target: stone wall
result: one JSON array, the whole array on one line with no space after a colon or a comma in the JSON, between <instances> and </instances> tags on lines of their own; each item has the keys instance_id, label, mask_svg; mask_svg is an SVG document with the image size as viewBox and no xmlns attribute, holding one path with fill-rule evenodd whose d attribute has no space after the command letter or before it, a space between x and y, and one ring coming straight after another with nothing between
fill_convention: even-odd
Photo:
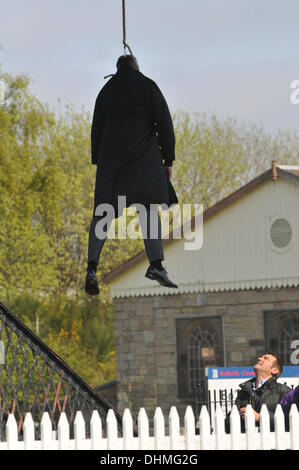
<instances>
[{"instance_id":1,"label":"stone wall","mask_svg":"<svg viewBox=\"0 0 299 470\"><path fill-rule=\"evenodd\" d=\"M115 336L117 363L118 398L117 409L121 414L127 406L136 416L141 407L145 408L151 420L156 407L160 406L165 416L169 413L170 407L174 405L178 408L181 418L190 402L177 398L177 376L175 319L184 316L207 316L220 315L223 317L226 366L247 366L255 363L256 358L265 352L264 323L264 311L299 308L299 288L282 288L280 289L267 289L197 294L168 295L114 299L115 329Z\"/></svg>"}]
</instances>

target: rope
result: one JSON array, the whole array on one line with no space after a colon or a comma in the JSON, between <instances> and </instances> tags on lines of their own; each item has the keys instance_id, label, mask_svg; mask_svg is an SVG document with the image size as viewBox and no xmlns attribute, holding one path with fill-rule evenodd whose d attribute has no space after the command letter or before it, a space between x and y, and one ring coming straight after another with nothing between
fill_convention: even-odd
<instances>
[{"instance_id":1,"label":"rope","mask_svg":"<svg viewBox=\"0 0 299 470\"><path fill-rule=\"evenodd\" d=\"M126 7L125 0L122 0L122 10L123 28L123 39L124 51L124 55L126 55L126 47L129 50L131 55L133 55L132 51L129 45L127 44L126 39Z\"/></svg>"},{"instance_id":2,"label":"rope","mask_svg":"<svg viewBox=\"0 0 299 470\"><path fill-rule=\"evenodd\" d=\"M125 6L126 8L125 1L126 0L122 0L122 11L123 29L123 37L124 51L124 55L126 54L125 50L126 46L125 47L126 41L126 11Z\"/></svg>"},{"instance_id":3,"label":"rope","mask_svg":"<svg viewBox=\"0 0 299 470\"><path fill-rule=\"evenodd\" d=\"M132 56L133 56L133 53L129 45L127 44L126 39L126 7L125 0L122 0L122 14L123 32L123 37L124 53L125 57L126 55L126 48L127 48ZM109 77L114 76L114 74L110 74L103 77L105 79Z\"/></svg>"}]
</instances>

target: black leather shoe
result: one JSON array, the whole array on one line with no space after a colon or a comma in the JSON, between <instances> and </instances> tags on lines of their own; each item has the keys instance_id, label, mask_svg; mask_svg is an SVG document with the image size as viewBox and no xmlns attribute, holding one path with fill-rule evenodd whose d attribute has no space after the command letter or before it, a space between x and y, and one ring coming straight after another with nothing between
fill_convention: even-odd
<instances>
[{"instance_id":1,"label":"black leather shoe","mask_svg":"<svg viewBox=\"0 0 299 470\"><path fill-rule=\"evenodd\" d=\"M86 292L91 295L98 295L100 291L99 289L95 270L88 270L86 275L86 279L85 288Z\"/></svg>"},{"instance_id":2,"label":"black leather shoe","mask_svg":"<svg viewBox=\"0 0 299 470\"><path fill-rule=\"evenodd\" d=\"M145 277L146 277L152 280L156 280L158 281L160 285L167 287L175 288L179 287L175 284L168 278L166 269L164 268L161 270L159 270L153 266L150 265L146 272Z\"/></svg>"}]
</instances>

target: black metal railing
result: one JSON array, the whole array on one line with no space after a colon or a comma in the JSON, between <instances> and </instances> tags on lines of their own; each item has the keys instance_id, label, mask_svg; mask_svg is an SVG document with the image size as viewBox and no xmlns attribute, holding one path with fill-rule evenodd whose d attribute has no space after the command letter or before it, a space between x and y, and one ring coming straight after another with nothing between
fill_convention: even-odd
<instances>
[{"instance_id":1,"label":"black metal railing","mask_svg":"<svg viewBox=\"0 0 299 470\"><path fill-rule=\"evenodd\" d=\"M74 420L77 411L81 411L85 420L87 436L90 434L89 424L93 410L97 410L101 418L104 432L105 431L107 412L112 408L117 419L119 431L122 427L122 419L118 412L98 393L70 368L67 363L52 350L8 309L4 304L0 302L0 440L5 440L5 427L7 418L10 413L14 413L18 426L19 438L22 439L22 425L27 412L31 413L39 433L39 425L43 412L48 412L52 422L53 430L57 430L59 417L62 410L66 413L70 426L70 432L72 438Z\"/></svg>"},{"instance_id":2,"label":"black metal railing","mask_svg":"<svg viewBox=\"0 0 299 470\"><path fill-rule=\"evenodd\" d=\"M213 410L215 413L218 402L226 415L231 409L235 401L236 395L236 391L232 389L214 390L207 390L207 387L202 384L198 384L198 386L194 387L192 391L193 393L192 406L195 416L199 416L201 411L202 406L206 406L210 416L211 417Z\"/></svg>"}]
</instances>

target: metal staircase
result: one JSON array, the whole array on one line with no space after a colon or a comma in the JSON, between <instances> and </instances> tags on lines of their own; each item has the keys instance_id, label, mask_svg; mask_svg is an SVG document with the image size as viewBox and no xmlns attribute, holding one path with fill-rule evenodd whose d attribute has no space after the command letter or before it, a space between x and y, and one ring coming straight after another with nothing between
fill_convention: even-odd
<instances>
[{"instance_id":1,"label":"metal staircase","mask_svg":"<svg viewBox=\"0 0 299 470\"><path fill-rule=\"evenodd\" d=\"M112 408L117 419L119 431L122 427L122 419L118 412L98 393L70 368L67 363L52 350L8 309L4 304L0 302L0 440L4 440L6 421L9 414L13 412L18 424L19 439L22 439L22 425L27 412L31 413L35 422L39 423L43 412L48 412L52 422L53 430L57 430L60 413L64 411L68 418L72 437L74 420L77 411L82 411L85 422L89 424L93 410L98 411L102 421L103 430L105 431L107 412ZM39 434L38 423L35 434ZM86 432L88 436L91 430L87 428Z\"/></svg>"}]
</instances>

